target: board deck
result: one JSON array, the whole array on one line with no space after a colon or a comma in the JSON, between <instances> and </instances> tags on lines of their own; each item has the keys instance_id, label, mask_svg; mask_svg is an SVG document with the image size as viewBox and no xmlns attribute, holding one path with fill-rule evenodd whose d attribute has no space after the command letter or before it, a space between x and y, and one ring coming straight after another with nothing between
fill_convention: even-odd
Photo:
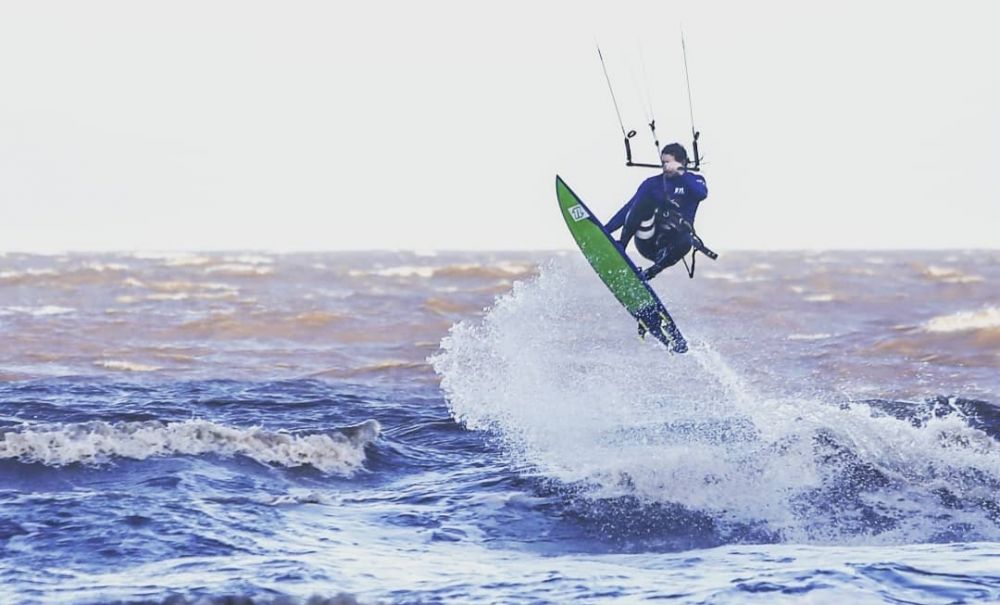
<instances>
[{"instance_id":1,"label":"board deck","mask_svg":"<svg viewBox=\"0 0 1000 605\"><path fill-rule=\"evenodd\" d=\"M642 276L640 271L584 203L557 174L556 179L557 197L564 220L584 256L613 295L639 323L641 329L653 336L675 353L687 352L687 344L666 308Z\"/></svg>"}]
</instances>

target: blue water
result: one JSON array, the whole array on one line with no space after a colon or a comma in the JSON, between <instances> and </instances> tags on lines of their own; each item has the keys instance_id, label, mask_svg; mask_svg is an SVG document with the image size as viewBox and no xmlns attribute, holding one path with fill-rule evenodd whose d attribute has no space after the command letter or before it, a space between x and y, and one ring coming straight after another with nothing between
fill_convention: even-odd
<instances>
[{"instance_id":1,"label":"blue water","mask_svg":"<svg viewBox=\"0 0 1000 605\"><path fill-rule=\"evenodd\" d=\"M304 597L345 592L362 599L402 602L560 602L618 597L667 599L676 602L823 602L966 603L1000 599L1000 553L997 542L875 546L780 544L781 537L761 528L722 529L711 517L676 506L645 504L633 498L590 498L572 487L515 468L501 446L482 433L465 430L451 419L448 406L437 389L390 389L307 380L272 382L207 381L141 385L108 381L65 379L1 385L0 394L7 410L2 427L57 424L64 428L48 436L51 456L87 457L88 463L50 464L9 459L0 462L3 602L51 602L162 601L172 594L194 597L251 596L264 603L281 595ZM178 439L164 455L140 460L112 454L107 448L122 447L123 435L151 422L149 442L169 424L192 422L296 436L340 435L375 417L384 429L369 443L334 440L328 446L365 449L364 468L350 475L270 462L267 443L250 447L251 455L169 455L170 449L190 448L198 433ZM107 422L110 446L82 438L82 427ZM994 522L1000 512L995 503L985 503ZM1000 427L995 422L986 428L995 438ZM963 535L944 535L940 541L962 540Z\"/></svg>"},{"instance_id":2,"label":"blue water","mask_svg":"<svg viewBox=\"0 0 1000 605\"><path fill-rule=\"evenodd\" d=\"M35 316L12 310L7 334L23 343L16 378L0 382L0 603L186 603L256 602L467 603L664 602L683 603L1000 603L1000 415L982 364L964 373L942 363L933 370L951 387L977 377L968 390L916 387L903 369L914 362L879 352L879 366L893 368L879 383L883 397L872 397L870 375L855 392L837 391L819 378L781 388L785 375L808 376L817 353L814 337L787 340L769 353L788 369L770 382L760 366L742 367L739 347L679 305L692 345L692 354L676 358L628 333L551 329L579 316L580 309L551 303L586 273L580 266L555 264L521 281L494 303L490 290L464 308L424 307L429 317L451 312L437 340L425 343L426 317L410 332L349 337L354 328L332 322L334 347L364 351L364 372L341 368L307 378L281 369L290 352L315 362L327 350L287 327L266 338L231 340L231 335L177 330L156 342L174 358L195 339L218 352L204 354L214 375L228 364L235 379L188 376L187 365L152 369L149 337L123 331L112 355L85 342L60 348L58 366L77 370L46 373L33 329L90 329L96 320L34 302ZM614 322L618 308L587 284L574 293L588 316ZM414 292L410 285L377 283L389 309ZM949 342L928 330L927 341L941 352ZM177 317L186 317L186 301L167 299ZM404 358L405 343L415 341L419 359ZM908 388L924 391L925 397L892 397ZM941 304L933 313L952 318L956 309ZM809 346L801 359L793 356L798 342ZM926 337L910 326L906 342Z\"/></svg>"}]
</instances>

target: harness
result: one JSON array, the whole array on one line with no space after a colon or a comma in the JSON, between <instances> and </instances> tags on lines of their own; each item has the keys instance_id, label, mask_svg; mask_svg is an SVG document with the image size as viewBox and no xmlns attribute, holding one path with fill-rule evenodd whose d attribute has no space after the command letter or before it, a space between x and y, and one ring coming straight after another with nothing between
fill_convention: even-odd
<instances>
[{"instance_id":1,"label":"harness","mask_svg":"<svg viewBox=\"0 0 1000 605\"><path fill-rule=\"evenodd\" d=\"M682 216L679 210L679 205L674 201L668 199L665 207L656 210L654 217L654 226L662 225L666 230L678 233L682 239L686 239L692 248L690 266L685 255L681 259L690 278L694 278L697 253L700 252L715 261L719 255L706 246L695 231L693 225ZM635 237L639 237L638 230Z\"/></svg>"}]
</instances>

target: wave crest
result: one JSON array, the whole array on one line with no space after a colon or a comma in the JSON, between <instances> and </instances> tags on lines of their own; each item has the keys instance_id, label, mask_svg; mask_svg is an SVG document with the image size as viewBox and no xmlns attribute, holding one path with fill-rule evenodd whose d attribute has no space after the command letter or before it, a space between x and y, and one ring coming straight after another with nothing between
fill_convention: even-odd
<instances>
[{"instance_id":1,"label":"wave crest","mask_svg":"<svg viewBox=\"0 0 1000 605\"><path fill-rule=\"evenodd\" d=\"M818 396L804 399L778 392L758 392L737 370L697 336L697 317L675 303L676 317L686 317L691 353L672 357L662 347L635 339L634 325L585 264L563 262L545 267L536 281L515 284L513 292L499 299L481 320L457 323L432 360L455 418L471 429L489 430L500 438L518 465L597 499L633 497L650 504L673 504L711 516L715 527L762 526L783 540L817 542L900 542L954 537L1000 539L1000 525L991 517L1000 483L1000 450L996 438L974 427L958 411L920 423L885 415L866 403L847 404Z\"/></svg>"},{"instance_id":2,"label":"wave crest","mask_svg":"<svg viewBox=\"0 0 1000 605\"><path fill-rule=\"evenodd\" d=\"M100 465L116 458L143 460L154 457L189 455L245 456L262 464L292 467L308 465L326 473L350 475L360 470L365 459L364 448L378 437L381 429L378 422L372 419L357 425L325 433L302 434L268 431L260 427L236 428L202 420L171 422L152 421L111 423L100 421L82 423L45 425L11 430L0 434L0 460L10 459L56 467L74 464Z\"/></svg>"},{"instance_id":3,"label":"wave crest","mask_svg":"<svg viewBox=\"0 0 1000 605\"><path fill-rule=\"evenodd\" d=\"M1000 330L1000 307L987 307L979 310L959 312L947 315L935 316L922 325L925 332L940 333L975 331L987 331Z\"/></svg>"}]
</instances>

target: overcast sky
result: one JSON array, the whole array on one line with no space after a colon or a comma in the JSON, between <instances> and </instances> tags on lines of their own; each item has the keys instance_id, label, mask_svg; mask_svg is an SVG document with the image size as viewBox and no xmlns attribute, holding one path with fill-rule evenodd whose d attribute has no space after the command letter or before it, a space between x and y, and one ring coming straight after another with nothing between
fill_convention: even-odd
<instances>
[{"instance_id":1,"label":"overcast sky","mask_svg":"<svg viewBox=\"0 0 1000 605\"><path fill-rule=\"evenodd\" d=\"M445 249L572 248L555 202L554 177L558 172L601 217L610 217L650 171L624 167L621 135L594 46L602 44L628 128L635 128L636 160L655 160L644 109L648 90L662 142L691 138L678 29L686 31L694 101L710 193L698 216L699 233L713 248L998 248L1000 220L1000 68L1000 43L991 2L603 2L596 8L581 2L247 2L195 1L55 2L0 2L0 250L246 249L301 250L392 248Z\"/></svg>"}]
</instances>

